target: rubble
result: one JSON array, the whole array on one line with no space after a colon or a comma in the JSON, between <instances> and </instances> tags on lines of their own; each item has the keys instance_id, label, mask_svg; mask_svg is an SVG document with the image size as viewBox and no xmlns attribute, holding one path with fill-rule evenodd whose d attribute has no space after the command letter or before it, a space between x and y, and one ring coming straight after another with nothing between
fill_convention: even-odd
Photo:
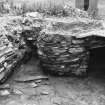
<instances>
[{"instance_id":1,"label":"rubble","mask_svg":"<svg viewBox=\"0 0 105 105\"><path fill-rule=\"evenodd\" d=\"M20 26L15 23L17 23L16 20L12 19L8 20L10 19L8 19L7 23L3 23L1 26L0 33L1 31L0 36L0 44L1 42L0 49L0 60L1 58L0 67L0 83L4 83L10 74L13 73L13 72L16 68L19 64L20 65L23 59L26 54L27 52L28 54L28 50L27 46L24 41L20 36L19 32L21 32L20 30L22 29L18 27Z\"/></svg>"}]
</instances>

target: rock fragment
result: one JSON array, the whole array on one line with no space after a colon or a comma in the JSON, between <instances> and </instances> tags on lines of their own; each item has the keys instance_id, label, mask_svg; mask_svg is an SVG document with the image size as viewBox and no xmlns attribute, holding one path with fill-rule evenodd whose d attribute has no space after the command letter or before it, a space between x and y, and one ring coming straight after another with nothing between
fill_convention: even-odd
<instances>
[{"instance_id":1,"label":"rock fragment","mask_svg":"<svg viewBox=\"0 0 105 105\"><path fill-rule=\"evenodd\" d=\"M44 91L40 93L43 95L48 95L50 93L46 91Z\"/></svg>"},{"instance_id":2,"label":"rock fragment","mask_svg":"<svg viewBox=\"0 0 105 105\"><path fill-rule=\"evenodd\" d=\"M10 95L10 92L7 90L1 90L0 93L1 96L5 96Z\"/></svg>"},{"instance_id":3,"label":"rock fragment","mask_svg":"<svg viewBox=\"0 0 105 105\"><path fill-rule=\"evenodd\" d=\"M15 88L14 87L13 92L14 94L21 95L23 94L23 92Z\"/></svg>"},{"instance_id":4,"label":"rock fragment","mask_svg":"<svg viewBox=\"0 0 105 105\"><path fill-rule=\"evenodd\" d=\"M27 52L28 54L27 47L27 46L24 41L20 34L22 30L20 22L21 19L16 18L14 19L15 18L11 19L13 18L6 20L5 21L4 23L3 21L0 27L0 83L4 83L10 75L16 68L17 66L21 64L22 60L26 54Z\"/></svg>"},{"instance_id":5,"label":"rock fragment","mask_svg":"<svg viewBox=\"0 0 105 105\"><path fill-rule=\"evenodd\" d=\"M28 84L33 88L38 87L38 85L37 84L33 82L33 83Z\"/></svg>"}]
</instances>

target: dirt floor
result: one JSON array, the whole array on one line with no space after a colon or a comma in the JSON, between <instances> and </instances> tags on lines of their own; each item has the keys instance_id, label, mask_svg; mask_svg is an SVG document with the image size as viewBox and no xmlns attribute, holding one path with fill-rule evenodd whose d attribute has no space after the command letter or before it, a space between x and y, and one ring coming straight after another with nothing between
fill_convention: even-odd
<instances>
[{"instance_id":1,"label":"dirt floor","mask_svg":"<svg viewBox=\"0 0 105 105\"><path fill-rule=\"evenodd\" d=\"M35 58L34 57L26 64L20 66L19 70L15 71L14 75L4 84L0 86L0 105L105 105L105 76L100 75L100 73L90 73L87 78L68 77L57 77L49 75L44 74L38 65L39 65L39 61Z\"/></svg>"}]
</instances>

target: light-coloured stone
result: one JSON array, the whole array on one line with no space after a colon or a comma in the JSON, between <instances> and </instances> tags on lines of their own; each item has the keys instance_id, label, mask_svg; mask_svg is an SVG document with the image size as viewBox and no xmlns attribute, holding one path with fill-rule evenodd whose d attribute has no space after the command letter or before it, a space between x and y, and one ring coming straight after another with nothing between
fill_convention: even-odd
<instances>
[{"instance_id":1,"label":"light-coloured stone","mask_svg":"<svg viewBox=\"0 0 105 105\"><path fill-rule=\"evenodd\" d=\"M44 91L40 93L43 95L48 95L50 93L46 91Z\"/></svg>"},{"instance_id":2,"label":"light-coloured stone","mask_svg":"<svg viewBox=\"0 0 105 105\"><path fill-rule=\"evenodd\" d=\"M19 89L14 89L13 92L18 95L22 95L23 94L22 91L18 90Z\"/></svg>"},{"instance_id":3,"label":"light-coloured stone","mask_svg":"<svg viewBox=\"0 0 105 105\"><path fill-rule=\"evenodd\" d=\"M35 83L39 83L43 81L41 80L36 80Z\"/></svg>"},{"instance_id":4,"label":"light-coloured stone","mask_svg":"<svg viewBox=\"0 0 105 105\"><path fill-rule=\"evenodd\" d=\"M3 96L10 95L10 92L7 90L2 90L1 92L0 90L0 95Z\"/></svg>"},{"instance_id":5,"label":"light-coloured stone","mask_svg":"<svg viewBox=\"0 0 105 105\"><path fill-rule=\"evenodd\" d=\"M33 82L32 84L31 82L30 86L33 88L38 87L38 85L37 84Z\"/></svg>"}]
</instances>

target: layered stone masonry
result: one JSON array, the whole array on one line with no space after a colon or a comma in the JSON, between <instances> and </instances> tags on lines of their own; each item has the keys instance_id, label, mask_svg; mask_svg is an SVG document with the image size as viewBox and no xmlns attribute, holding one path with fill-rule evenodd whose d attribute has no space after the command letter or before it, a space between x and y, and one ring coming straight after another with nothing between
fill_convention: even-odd
<instances>
[{"instance_id":1,"label":"layered stone masonry","mask_svg":"<svg viewBox=\"0 0 105 105\"><path fill-rule=\"evenodd\" d=\"M103 37L101 36L105 36L105 28L101 21L88 18L84 16L83 15L81 11L80 11L79 16L72 14L73 11L69 11L70 15L65 17L52 16L36 13L27 13L24 17L20 16L14 17L15 16L2 17L0 20L1 22L0 35L0 82L2 83L6 80L8 76L14 69L18 64L19 62L23 60L24 56L28 56L32 51L37 52L38 55L40 60L41 66L43 66L44 70L52 72L56 74L63 75L67 74L68 75L72 73L76 75L81 75L85 73L88 67L89 51L89 49L105 46L105 41ZM79 13L75 11L74 11L74 13Z\"/></svg>"}]
</instances>

